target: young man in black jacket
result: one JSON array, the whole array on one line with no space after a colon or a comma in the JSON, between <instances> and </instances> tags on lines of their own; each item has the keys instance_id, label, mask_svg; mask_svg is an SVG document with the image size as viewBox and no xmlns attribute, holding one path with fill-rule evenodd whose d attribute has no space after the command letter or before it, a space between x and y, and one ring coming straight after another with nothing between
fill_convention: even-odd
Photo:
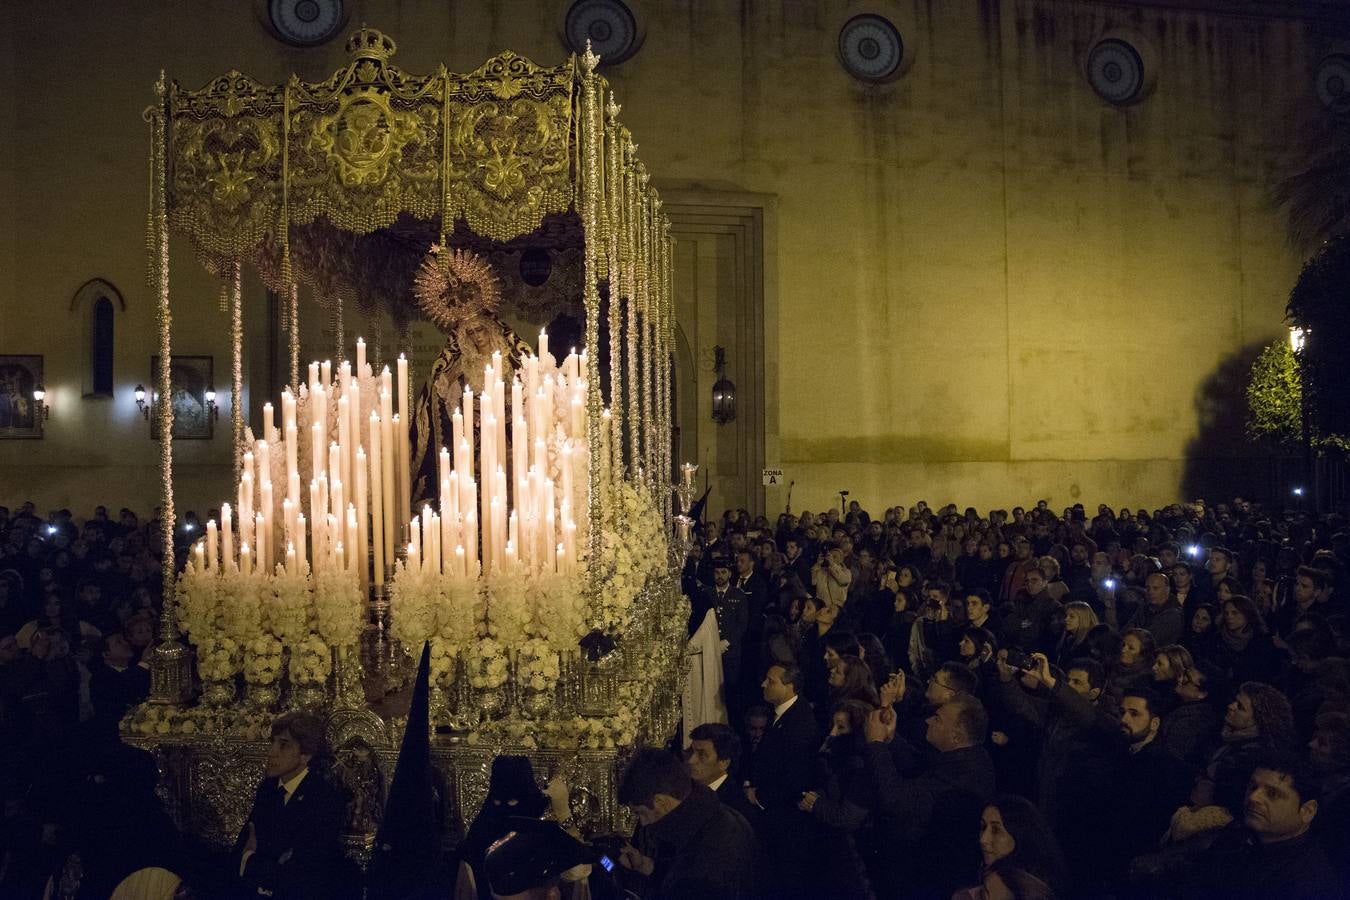
<instances>
[{"instance_id":1,"label":"young man in black jacket","mask_svg":"<svg viewBox=\"0 0 1350 900\"><path fill-rule=\"evenodd\" d=\"M236 843L233 857L241 884L240 896L265 896L280 900L287 898L329 898L338 893L331 877L343 868L339 839L345 805L339 792L308 766L323 744L323 723L315 714L294 711L280 716L272 725L264 779L257 790L252 811Z\"/></svg>"},{"instance_id":2,"label":"young man in black jacket","mask_svg":"<svg viewBox=\"0 0 1350 900\"><path fill-rule=\"evenodd\" d=\"M641 894L649 900L694 897L711 897L748 900L753 894L754 840L750 827L742 816L719 801L710 789L693 781L682 760L664 749L648 748L637 751L624 773L618 791L618 801L629 808L641 827L643 850L625 845L619 862L644 882Z\"/></svg>"}]
</instances>

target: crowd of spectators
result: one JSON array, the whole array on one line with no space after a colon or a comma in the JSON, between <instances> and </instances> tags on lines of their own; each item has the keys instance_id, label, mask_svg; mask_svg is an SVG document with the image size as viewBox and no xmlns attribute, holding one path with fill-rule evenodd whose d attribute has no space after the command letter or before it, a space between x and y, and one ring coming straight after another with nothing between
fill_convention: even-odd
<instances>
[{"instance_id":1,"label":"crowd of spectators","mask_svg":"<svg viewBox=\"0 0 1350 900\"><path fill-rule=\"evenodd\" d=\"M708 723L693 733L687 769L754 828L757 880L764 897L1323 897L1350 891L1350 633L1349 530L1342 516L1265 510L1240 498L1228 505L1178 504L1157 511L1034 507L989 512L918 504L872 516L858 506L768 519L733 510L707 525L685 566L682 585L693 601L691 633L711 612L724 639L725 699L735 727ZM657 871L675 849L659 843L633 850Z\"/></svg>"},{"instance_id":2,"label":"crowd of spectators","mask_svg":"<svg viewBox=\"0 0 1350 900\"><path fill-rule=\"evenodd\" d=\"M0 896L41 896L44 885L73 853L82 860L86 896L105 895L169 826L154 798L155 768L149 757L120 744L116 726L128 707L145 699L151 686L147 654L155 642L162 591L160 524L156 515L146 522L125 508L114 519L102 505L80 522L65 508L40 518L31 502L12 508L0 506L0 756L0 792L4 799L1 839Z\"/></svg>"},{"instance_id":3,"label":"crowd of spectators","mask_svg":"<svg viewBox=\"0 0 1350 900\"><path fill-rule=\"evenodd\" d=\"M1350 685L1348 528L1341 516L1265 511L1240 499L1226 505L1178 504L1159 511L1036 507L1009 512L895 507L874 518L859 507L767 520L732 511L703 528L682 574L694 630L711 614L724 641L725 700L733 722L695 728L683 760L657 748L638 752L617 788L639 827L615 862L623 883L640 897L909 897L958 898L1339 896L1350 886ZM125 873L162 862L187 875L207 853L176 832L154 795L154 761L117 740L117 721L147 694L161 591L160 522L98 508L82 523L63 510L41 519L28 504L0 512L0 778L4 801L0 896L38 896L49 879L77 875L80 896L105 896ZM197 519L184 516L175 551L188 546Z\"/></svg>"}]
</instances>

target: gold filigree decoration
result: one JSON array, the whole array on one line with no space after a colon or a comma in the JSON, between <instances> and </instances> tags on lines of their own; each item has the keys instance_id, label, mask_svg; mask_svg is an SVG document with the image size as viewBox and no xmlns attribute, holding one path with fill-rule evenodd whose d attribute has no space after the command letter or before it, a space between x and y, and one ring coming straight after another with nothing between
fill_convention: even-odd
<instances>
[{"instance_id":1,"label":"gold filigree decoration","mask_svg":"<svg viewBox=\"0 0 1350 900\"><path fill-rule=\"evenodd\" d=\"M571 68L543 69L507 51L468 76L449 76L445 158L447 215L464 217L474 231L504 242L538 228L546 214L565 211L573 201L569 149L571 130Z\"/></svg>"},{"instance_id":2,"label":"gold filigree decoration","mask_svg":"<svg viewBox=\"0 0 1350 900\"><path fill-rule=\"evenodd\" d=\"M234 260L248 255L275 220L279 207L279 188L281 176L280 94L233 70L197 92L183 92L175 83L170 90L170 136L172 178L167 197L168 217L174 227L187 232L203 255Z\"/></svg>"},{"instance_id":3,"label":"gold filigree decoration","mask_svg":"<svg viewBox=\"0 0 1350 900\"><path fill-rule=\"evenodd\" d=\"M339 181L346 187L379 185L386 180L391 165L400 160L405 146L419 133L419 119L415 113L394 111L387 96L374 89L366 88L344 98L334 114L317 118L311 126L307 149L325 154L336 169Z\"/></svg>"}]
</instances>

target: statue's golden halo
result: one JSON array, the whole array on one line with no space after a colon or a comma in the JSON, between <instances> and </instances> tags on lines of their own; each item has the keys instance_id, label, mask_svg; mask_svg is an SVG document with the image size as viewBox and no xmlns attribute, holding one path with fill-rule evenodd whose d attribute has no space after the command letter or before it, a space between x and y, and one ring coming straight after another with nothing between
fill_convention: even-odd
<instances>
[{"instance_id":1,"label":"statue's golden halo","mask_svg":"<svg viewBox=\"0 0 1350 900\"><path fill-rule=\"evenodd\" d=\"M490 264L478 254L464 250L449 250L434 245L425 258L416 276L413 291L421 311L446 334L488 324L496 318L502 300L500 284Z\"/></svg>"}]
</instances>

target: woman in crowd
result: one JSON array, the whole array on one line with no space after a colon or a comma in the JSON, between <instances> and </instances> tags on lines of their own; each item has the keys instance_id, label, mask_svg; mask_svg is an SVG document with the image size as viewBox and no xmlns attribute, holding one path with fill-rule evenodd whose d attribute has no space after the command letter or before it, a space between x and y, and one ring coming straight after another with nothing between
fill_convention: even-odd
<instances>
[{"instance_id":1,"label":"woman in crowd","mask_svg":"<svg viewBox=\"0 0 1350 900\"><path fill-rule=\"evenodd\" d=\"M1216 620L1218 611L1214 605L1207 603L1199 603L1191 610L1187 631L1182 641L1195 658L1213 658L1213 645L1218 641Z\"/></svg>"},{"instance_id":2,"label":"woman in crowd","mask_svg":"<svg viewBox=\"0 0 1350 900\"><path fill-rule=\"evenodd\" d=\"M1148 686L1152 680L1152 671L1156 650L1156 645L1152 635L1148 630L1140 628L1128 628L1122 635L1120 651L1115 663L1108 676L1108 685L1112 694L1118 698L1124 691Z\"/></svg>"},{"instance_id":3,"label":"woman in crowd","mask_svg":"<svg viewBox=\"0 0 1350 900\"><path fill-rule=\"evenodd\" d=\"M1056 647L1053 659L1062 670L1070 660L1091 656L1087 642L1088 636L1099 623L1097 615L1088 603L1081 601L1071 601L1064 608L1064 629Z\"/></svg>"},{"instance_id":4,"label":"woman in crowd","mask_svg":"<svg viewBox=\"0 0 1350 900\"><path fill-rule=\"evenodd\" d=\"M830 704L829 708L846 701L859 701L875 707L880 703L870 669L858 656L843 656L830 668L828 679Z\"/></svg>"},{"instance_id":5,"label":"woman in crowd","mask_svg":"<svg viewBox=\"0 0 1350 900\"><path fill-rule=\"evenodd\" d=\"M984 900L995 897L1032 897L1049 898L1066 888L1066 868L1062 853L1046 821L1030 801L1018 795L1004 794L996 798L983 809L979 825L979 843L982 861L979 886L959 891L952 900Z\"/></svg>"},{"instance_id":6,"label":"woman in crowd","mask_svg":"<svg viewBox=\"0 0 1350 900\"><path fill-rule=\"evenodd\" d=\"M1291 704L1282 692L1266 683L1247 682L1242 684L1225 711L1221 733L1222 744L1210 757L1193 790L1191 799L1193 807L1219 805L1232 817L1241 818L1245 807L1247 778L1255 762L1265 754L1292 750L1297 743Z\"/></svg>"},{"instance_id":7,"label":"woman in crowd","mask_svg":"<svg viewBox=\"0 0 1350 900\"><path fill-rule=\"evenodd\" d=\"M867 717L875 706L859 700L851 699L838 702L832 707L829 732L821 748L813 790L806 792L799 803L799 809L812 815L823 828L822 861L828 870L822 882L831 886L833 895L844 898L863 898L872 896L858 839L868 826L872 789L863 758L864 726Z\"/></svg>"},{"instance_id":8,"label":"woman in crowd","mask_svg":"<svg viewBox=\"0 0 1350 900\"><path fill-rule=\"evenodd\" d=\"M985 628L967 625L962 633L958 645L960 661L976 672L983 674L986 666L991 663L998 651L998 641L993 632Z\"/></svg>"},{"instance_id":9,"label":"woman in crowd","mask_svg":"<svg viewBox=\"0 0 1350 900\"><path fill-rule=\"evenodd\" d=\"M894 666L881 640L875 633L863 633L858 636L858 643L860 650L860 656L871 672L874 686L884 684L890 677L894 670Z\"/></svg>"},{"instance_id":10,"label":"woman in crowd","mask_svg":"<svg viewBox=\"0 0 1350 900\"><path fill-rule=\"evenodd\" d=\"M1178 644L1169 644L1159 649L1157 655L1153 657L1153 689L1161 696L1165 712L1169 712L1176 701L1176 688L1187 672L1195 667L1195 661L1191 656L1191 651Z\"/></svg>"},{"instance_id":11,"label":"woman in crowd","mask_svg":"<svg viewBox=\"0 0 1350 900\"><path fill-rule=\"evenodd\" d=\"M1280 656L1268 633L1263 619L1250 598L1238 593L1221 604L1221 617L1218 624L1216 641L1210 647L1208 657L1234 684L1246 681L1273 681L1279 673Z\"/></svg>"}]
</instances>

